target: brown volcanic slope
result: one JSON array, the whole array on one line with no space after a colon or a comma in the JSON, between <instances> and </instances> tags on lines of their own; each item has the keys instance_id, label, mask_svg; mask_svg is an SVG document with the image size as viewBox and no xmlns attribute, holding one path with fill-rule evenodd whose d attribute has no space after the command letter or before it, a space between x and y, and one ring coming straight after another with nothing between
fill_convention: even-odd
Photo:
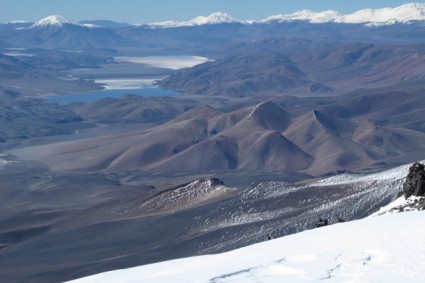
<instances>
[{"instance_id":1,"label":"brown volcanic slope","mask_svg":"<svg viewBox=\"0 0 425 283\"><path fill-rule=\"evenodd\" d=\"M272 102L266 102L256 106L229 113L222 113L208 106L193 109L171 121L163 125L141 132L134 132L123 135L86 139L73 142L67 142L50 145L30 147L13 152L21 157L39 160L51 165L57 170L106 169L110 170L125 169L142 169L154 172L176 173L185 172L205 172L216 170L236 169L240 170L297 171L308 167L314 159L304 152L296 145L280 134L290 123L291 116Z\"/></svg>"},{"instance_id":2,"label":"brown volcanic slope","mask_svg":"<svg viewBox=\"0 0 425 283\"><path fill-rule=\"evenodd\" d=\"M425 109L425 97L421 94L414 95L401 92L392 92L363 95L356 94L332 105L323 107L320 111L314 110L296 118L289 128L282 133L315 158L314 163L309 167L308 172L313 175L337 169L343 169L358 168L376 165L381 162L392 164L416 159L425 156L424 147L425 130L424 125L425 117L418 116L418 109Z\"/></svg>"},{"instance_id":3,"label":"brown volcanic slope","mask_svg":"<svg viewBox=\"0 0 425 283\"><path fill-rule=\"evenodd\" d=\"M378 90L369 93L361 91L336 98L321 98L321 106L310 101L318 98L277 98L256 105L225 113L208 106L197 107L164 124L149 129L87 139L36 146L32 146L11 151L20 158L44 162L56 170L130 170L137 169L160 174L193 174L211 172L220 172L232 170L249 172L254 171L301 172L313 175L319 175L339 170L349 170L402 163L425 157L425 118L419 109L425 109L425 99L420 91L410 94L403 92L382 92Z\"/></svg>"},{"instance_id":4,"label":"brown volcanic slope","mask_svg":"<svg viewBox=\"0 0 425 283\"><path fill-rule=\"evenodd\" d=\"M324 85L311 80L286 54L272 51L234 55L215 61L207 62L189 69L178 72L160 82L161 87L173 89L190 94L226 95L236 97L243 97L259 93L263 94L281 92L288 90L299 89L312 92L322 92L331 91L332 89Z\"/></svg>"},{"instance_id":5,"label":"brown volcanic slope","mask_svg":"<svg viewBox=\"0 0 425 283\"><path fill-rule=\"evenodd\" d=\"M306 168L312 162L312 158L279 133L289 125L291 117L287 113L272 102L265 102L256 106L225 114L216 115L208 121L208 138L173 156L150 167L156 171L177 172L182 172L182 164L191 171L197 169L203 171L226 169L281 171L296 171ZM185 120L186 123L193 120Z\"/></svg>"},{"instance_id":6,"label":"brown volcanic slope","mask_svg":"<svg viewBox=\"0 0 425 283\"><path fill-rule=\"evenodd\" d=\"M419 48L384 46L377 46L370 44L359 43L357 44L342 45L335 48L328 48L324 47L294 59L303 71L309 74L316 80L330 85L336 89L344 89L348 86L352 88L360 86L365 87L377 87L395 84L395 83L423 78L425 59L425 53Z\"/></svg>"}]
</instances>

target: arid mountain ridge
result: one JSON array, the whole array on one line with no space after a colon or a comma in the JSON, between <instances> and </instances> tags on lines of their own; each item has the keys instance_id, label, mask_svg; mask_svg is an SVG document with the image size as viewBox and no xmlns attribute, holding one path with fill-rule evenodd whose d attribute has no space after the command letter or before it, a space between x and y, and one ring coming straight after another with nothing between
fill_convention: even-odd
<instances>
[{"instance_id":1,"label":"arid mountain ridge","mask_svg":"<svg viewBox=\"0 0 425 283\"><path fill-rule=\"evenodd\" d=\"M289 91L294 91L300 93L326 93L334 91L344 92L361 87L366 88L378 87L410 80L423 80L425 54L421 46L404 46L376 45L365 43L344 43L316 41L296 39L275 39L241 44L232 48L228 55L222 58L196 66L190 69L179 71L159 83L162 87L175 89L188 94L243 96L258 95L280 95Z\"/></svg>"},{"instance_id":2,"label":"arid mountain ridge","mask_svg":"<svg viewBox=\"0 0 425 283\"><path fill-rule=\"evenodd\" d=\"M313 102L318 98L275 97L255 105L228 112L223 112L208 106L197 106L167 122L142 131L134 131L118 136L114 134L100 137L25 148L14 153L21 158L41 161L51 165L54 170L129 170L140 169L161 174L188 173L202 173L226 171L261 171L302 172L315 176L343 170L356 170L369 167L379 167L403 163L412 158L424 155L425 120L418 109L425 106L425 101L420 93L409 93L398 91L386 92L382 90L366 94L359 91L340 97L320 98L320 106ZM80 114L83 118L86 114L93 120L98 112L101 117L106 105L100 103L93 103ZM112 117L121 110L112 104L109 113ZM155 115L149 118L155 120Z\"/></svg>"}]
</instances>

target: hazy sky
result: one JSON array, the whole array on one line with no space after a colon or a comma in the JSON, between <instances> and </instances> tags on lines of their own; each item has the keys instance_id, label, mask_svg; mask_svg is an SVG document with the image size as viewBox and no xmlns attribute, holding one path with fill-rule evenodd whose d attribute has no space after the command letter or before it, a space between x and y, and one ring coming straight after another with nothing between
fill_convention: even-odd
<instances>
[{"instance_id":1,"label":"hazy sky","mask_svg":"<svg viewBox=\"0 0 425 283\"><path fill-rule=\"evenodd\" d=\"M412 2L400 0L0 0L0 22L6 22L16 20L26 20L33 21L51 15L62 15L72 21L79 21L85 19L108 19L133 23L145 23L168 20L187 20L200 15L208 15L217 11L227 12L239 20L258 19L277 14L293 12L302 9L311 9L317 11L331 9L346 13L365 8L393 7ZM416 3L424 3L425 0L420 1Z\"/></svg>"}]
</instances>

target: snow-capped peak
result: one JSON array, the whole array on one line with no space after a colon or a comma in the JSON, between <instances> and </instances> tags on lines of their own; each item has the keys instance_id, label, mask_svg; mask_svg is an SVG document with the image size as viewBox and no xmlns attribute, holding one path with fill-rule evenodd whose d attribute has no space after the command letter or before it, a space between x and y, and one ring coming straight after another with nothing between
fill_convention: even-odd
<instances>
[{"instance_id":1,"label":"snow-capped peak","mask_svg":"<svg viewBox=\"0 0 425 283\"><path fill-rule=\"evenodd\" d=\"M217 24L232 23L236 23L241 22L236 19L228 14L223 12L217 12L207 16L199 16L191 20L185 22L169 21L154 23L150 24L150 26L155 27L176 27L195 26L208 25Z\"/></svg>"},{"instance_id":2,"label":"snow-capped peak","mask_svg":"<svg viewBox=\"0 0 425 283\"><path fill-rule=\"evenodd\" d=\"M188 22L189 25L199 25L214 24L231 23L235 23L239 21L237 20L228 14L226 13L221 12L217 12L207 16L200 16L193 19Z\"/></svg>"},{"instance_id":3,"label":"snow-capped peak","mask_svg":"<svg viewBox=\"0 0 425 283\"><path fill-rule=\"evenodd\" d=\"M57 15L54 15L47 17L40 20L36 22L31 26L34 27L41 27L54 26L58 26L60 27L64 25L65 24L70 24L70 21L69 21L65 18L63 16Z\"/></svg>"}]
</instances>

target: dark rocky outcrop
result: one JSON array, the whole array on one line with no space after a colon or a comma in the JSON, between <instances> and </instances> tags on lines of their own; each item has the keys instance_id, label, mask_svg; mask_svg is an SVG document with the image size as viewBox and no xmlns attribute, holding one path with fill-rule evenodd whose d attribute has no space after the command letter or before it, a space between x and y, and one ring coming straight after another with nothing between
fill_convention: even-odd
<instances>
[{"instance_id":1,"label":"dark rocky outcrop","mask_svg":"<svg viewBox=\"0 0 425 283\"><path fill-rule=\"evenodd\" d=\"M224 182L217 178L210 178L209 180L211 184L211 186L219 186L224 185Z\"/></svg>"},{"instance_id":2,"label":"dark rocky outcrop","mask_svg":"<svg viewBox=\"0 0 425 283\"><path fill-rule=\"evenodd\" d=\"M321 227L326 226L329 224L327 219L325 219L319 218L319 221L315 223L315 227L317 228Z\"/></svg>"},{"instance_id":3,"label":"dark rocky outcrop","mask_svg":"<svg viewBox=\"0 0 425 283\"><path fill-rule=\"evenodd\" d=\"M425 168L424 164L423 164L416 162L409 168L409 172L406 178L406 180L403 186L403 192L406 198L407 198L413 195L414 196L425 196Z\"/></svg>"},{"instance_id":4,"label":"dark rocky outcrop","mask_svg":"<svg viewBox=\"0 0 425 283\"><path fill-rule=\"evenodd\" d=\"M347 221L341 218L337 215L334 219L334 221L333 222L328 220L328 219L319 218L319 219L315 224L315 228L317 228L334 224L346 222Z\"/></svg>"}]
</instances>

